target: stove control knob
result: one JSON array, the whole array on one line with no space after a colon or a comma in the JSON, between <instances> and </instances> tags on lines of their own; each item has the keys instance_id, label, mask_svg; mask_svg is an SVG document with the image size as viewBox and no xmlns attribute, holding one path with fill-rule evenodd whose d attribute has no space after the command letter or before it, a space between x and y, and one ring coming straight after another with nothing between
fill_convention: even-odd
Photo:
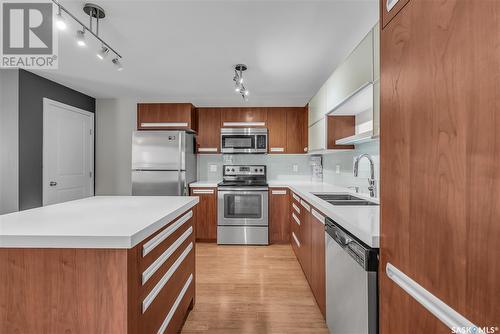
<instances>
[{"instance_id":1,"label":"stove control knob","mask_svg":"<svg viewBox=\"0 0 500 334\"><path fill-rule=\"evenodd\" d=\"M263 172L263 169L260 169L260 172Z\"/></svg>"},{"instance_id":2,"label":"stove control knob","mask_svg":"<svg viewBox=\"0 0 500 334\"><path fill-rule=\"evenodd\" d=\"M236 170L234 168L230 170L233 172Z\"/></svg>"}]
</instances>

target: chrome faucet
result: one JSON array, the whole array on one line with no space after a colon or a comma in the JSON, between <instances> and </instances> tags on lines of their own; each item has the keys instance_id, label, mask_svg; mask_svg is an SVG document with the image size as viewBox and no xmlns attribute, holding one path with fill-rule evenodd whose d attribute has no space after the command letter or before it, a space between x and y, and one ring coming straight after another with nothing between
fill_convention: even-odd
<instances>
[{"instance_id":1,"label":"chrome faucet","mask_svg":"<svg viewBox=\"0 0 500 334\"><path fill-rule=\"evenodd\" d=\"M370 197L376 197L376 185L374 167L374 163L372 157L368 154L360 154L356 159L354 165L354 176L356 177L358 176L359 168L359 162L362 158L366 158L369 160L370 164L370 177L368 180L369 185L368 189L370 192Z\"/></svg>"}]
</instances>

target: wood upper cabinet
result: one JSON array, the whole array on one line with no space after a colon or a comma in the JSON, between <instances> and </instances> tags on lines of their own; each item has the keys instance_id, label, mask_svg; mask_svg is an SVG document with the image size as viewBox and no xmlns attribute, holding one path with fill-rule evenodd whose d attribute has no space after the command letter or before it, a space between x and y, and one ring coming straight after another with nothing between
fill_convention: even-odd
<instances>
[{"instance_id":1,"label":"wood upper cabinet","mask_svg":"<svg viewBox=\"0 0 500 334\"><path fill-rule=\"evenodd\" d=\"M409 1L381 32L381 116L380 159L383 163L381 168L380 285L380 334L421 333L450 334L450 329L385 274L388 262L478 327L500 326L500 245L497 241L500 237L500 121L499 112L500 58L498 54L500 42L500 1Z\"/></svg>"},{"instance_id":2,"label":"wood upper cabinet","mask_svg":"<svg viewBox=\"0 0 500 334\"><path fill-rule=\"evenodd\" d=\"M287 111L286 124L287 133L286 136L286 146L287 148L286 153L291 154L302 154L307 153L308 149L308 128L307 124L308 120L308 110L307 106L305 107L291 108Z\"/></svg>"},{"instance_id":3,"label":"wood upper cabinet","mask_svg":"<svg viewBox=\"0 0 500 334\"><path fill-rule=\"evenodd\" d=\"M287 153L287 118L288 108L269 108L267 112L268 141L268 153Z\"/></svg>"},{"instance_id":4,"label":"wood upper cabinet","mask_svg":"<svg viewBox=\"0 0 500 334\"><path fill-rule=\"evenodd\" d=\"M267 108L249 107L251 108L234 108L221 108L221 123L222 127L267 127Z\"/></svg>"},{"instance_id":5,"label":"wood upper cabinet","mask_svg":"<svg viewBox=\"0 0 500 334\"><path fill-rule=\"evenodd\" d=\"M190 130L197 131L197 126L195 110L193 105L189 103L139 103L137 106L137 130L156 130L177 129Z\"/></svg>"},{"instance_id":6,"label":"wood upper cabinet","mask_svg":"<svg viewBox=\"0 0 500 334\"><path fill-rule=\"evenodd\" d=\"M217 238L217 188L190 188L190 196L199 196L199 204L193 208L193 218L196 229L196 240L201 241L215 242Z\"/></svg>"},{"instance_id":7,"label":"wood upper cabinet","mask_svg":"<svg viewBox=\"0 0 500 334\"><path fill-rule=\"evenodd\" d=\"M197 145L197 153L216 153L220 152L220 138L221 116L221 108L197 108L196 113L198 122Z\"/></svg>"},{"instance_id":8,"label":"wood upper cabinet","mask_svg":"<svg viewBox=\"0 0 500 334\"><path fill-rule=\"evenodd\" d=\"M327 116L327 135L328 133L327 142L327 149L354 149L354 145L337 145L336 140L351 136L355 134L355 116Z\"/></svg>"},{"instance_id":9,"label":"wood upper cabinet","mask_svg":"<svg viewBox=\"0 0 500 334\"><path fill-rule=\"evenodd\" d=\"M269 190L269 237L270 243L286 243L290 242L290 228L289 219L290 205L288 189L286 188L273 188Z\"/></svg>"}]
</instances>

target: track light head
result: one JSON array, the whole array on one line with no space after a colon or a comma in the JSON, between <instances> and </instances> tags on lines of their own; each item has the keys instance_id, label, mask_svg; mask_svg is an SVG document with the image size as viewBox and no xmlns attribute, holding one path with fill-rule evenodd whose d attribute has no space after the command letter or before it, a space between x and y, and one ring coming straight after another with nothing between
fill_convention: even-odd
<instances>
[{"instance_id":1,"label":"track light head","mask_svg":"<svg viewBox=\"0 0 500 334\"><path fill-rule=\"evenodd\" d=\"M82 30L78 30L76 35L77 45L81 47L85 47L86 45L85 35L85 31L83 28Z\"/></svg>"},{"instance_id":2,"label":"track light head","mask_svg":"<svg viewBox=\"0 0 500 334\"><path fill-rule=\"evenodd\" d=\"M97 54L97 57L101 60L103 60L109 53L109 48L105 46L102 46Z\"/></svg>"},{"instance_id":3,"label":"track light head","mask_svg":"<svg viewBox=\"0 0 500 334\"><path fill-rule=\"evenodd\" d=\"M66 30L67 26L66 22L61 12L61 8L59 6L59 10L57 15L56 16L56 25L58 29L62 31L65 30Z\"/></svg>"},{"instance_id":4,"label":"track light head","mask_svg":"<svg viewBox=\"0 0 500 334\"><path fill-rule=\"evenodd\" d=\"M123 67L119 59L117 57L112 59L112 63L117 67L117 71L122 71L123 69Z\"/></svg>"}]
</instances>

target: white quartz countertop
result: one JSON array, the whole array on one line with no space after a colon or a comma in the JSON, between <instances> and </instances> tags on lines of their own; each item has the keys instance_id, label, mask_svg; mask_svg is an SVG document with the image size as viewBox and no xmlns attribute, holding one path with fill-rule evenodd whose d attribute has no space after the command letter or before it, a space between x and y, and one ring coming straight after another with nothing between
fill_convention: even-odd
<instances>
[{"instance_id":1,"label":"white quartz countertop","mask_svg":"<svg viewBox=\"0 0 500 334\"><path fill-rule=\"evenodd\" d=\"M313 206L323 214L331 219L370 247L379 248L379 242L380 210L379 206L335 206L313 195L315 193L348 193L354 196L379 203L378 199L371 198L365 194L357 193L350 189L325 183L306 181L268 180L269 188L289 188L298 195ZM200 181L190 184L191 187L216 187L220 181Z\"/></svg>"},{"instance_id":2,"label":"white quartz countertop","mask_svg":"<svg viewBox=\"0 0 500 334\"><path fill-rule=\"evenodd\" d=\"M164 196L97 196L13 213L0 216L0 247L25 248L132 248L139 243L169 223L182 213L188 210L198 203L198 197Z\"/></svg>"}]
</instances>

